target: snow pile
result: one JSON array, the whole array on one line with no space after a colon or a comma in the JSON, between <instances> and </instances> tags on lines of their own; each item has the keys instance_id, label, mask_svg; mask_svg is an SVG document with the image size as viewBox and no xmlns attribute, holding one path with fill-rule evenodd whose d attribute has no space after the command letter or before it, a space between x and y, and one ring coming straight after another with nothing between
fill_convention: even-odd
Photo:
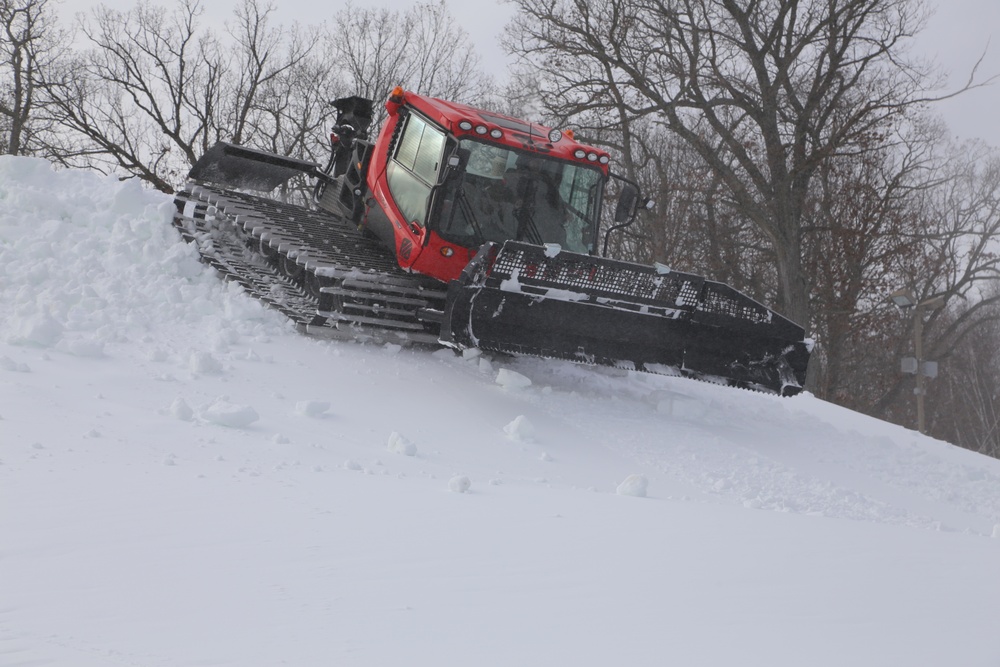
<instances>
[{"instance_id":1,"label":"snow pile","mask_svg":"<svg viewBox=\"0 0 1000 667\"><path fill-rule=\"evenodd\" d=\"M54 171L47 161L0 155L0 266L3 272L0 297L7 309L0 323L0 340L16 345L55 349L79 356L101 357L110 345L139 341L163 328L185 324L202 328L205 340L215 346L233 334L271 335L288 327L281 319L239 294L236 288L220 289L217 277L199 261L195 248L182 242L170 223L173 207L171 199L144 189L136 180L123 181L80 171ZM191 362L198 372L219 372L209 358L191 357Z\"/></svg>"}]
</instances>

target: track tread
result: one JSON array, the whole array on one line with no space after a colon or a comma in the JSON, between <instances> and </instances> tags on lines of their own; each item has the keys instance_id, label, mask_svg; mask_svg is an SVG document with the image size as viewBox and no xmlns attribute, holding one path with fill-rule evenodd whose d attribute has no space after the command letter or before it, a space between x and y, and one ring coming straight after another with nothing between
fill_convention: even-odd
<instances>
[{"instance_id":1,"label":"track tread","mask_svg":"<svg viewBox=\"0 0 1000 667\"><path fill-rule=\"evenodd\" d=\"M382 332L390 338L426 343L437 343L438 325L419 314L443 309L447 287L426 277L408 273L397 265L393 256L375 241L362 235L350 221L330 214L235 191L191 183L176 199L177 213L173 221L184 239L197 245L203 260L215 268L228 280L235 281L256 298L290 318L296 324L314 334L323 335L322 327L342 330L343 337L378 338ZM341 285L321 287L320 292L342 299L340 310L320 309L320 301L258 253L249 249L252 240L268 255L285 260L296 273L311 274L320 285L335 280Z\"/></svg>"}]
</instances>

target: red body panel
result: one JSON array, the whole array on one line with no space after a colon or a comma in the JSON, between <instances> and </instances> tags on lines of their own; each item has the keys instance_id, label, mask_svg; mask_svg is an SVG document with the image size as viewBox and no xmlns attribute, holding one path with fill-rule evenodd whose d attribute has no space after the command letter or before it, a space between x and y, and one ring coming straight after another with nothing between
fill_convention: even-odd
<instances>
[{"instance_id":1,"label":"red body panel","mask_svg":"<svg viewBox=\"0 0 1000 667\"><path fill-rule=\"evenodd\" d=\"M443 100L404 92L400 101L392 97L386 104L389 115L375 143L367 174L367 183L370 195L369 205L378 205L389 220L394 237L394 250L400 267L447 282L457 278L479 248L466 248L444 240L434 231L406 220L389 192L386 174L389 160L389 145L401 119L398 111L404 105L412 108L456 138L467 136L517 150L534 152L567 162L587 164L599 168L606 177L608 173L607 152L578 143L569 135L564 134L559 141L550 142L548 136L551 129L537 124ZM477 133L474 129L463 130L459 124L466 120L474 126L486 126L487 132L500 131L499 138ZM588 157L581 158L576 155L581 149Z\"/></svg>"}]
</instances>

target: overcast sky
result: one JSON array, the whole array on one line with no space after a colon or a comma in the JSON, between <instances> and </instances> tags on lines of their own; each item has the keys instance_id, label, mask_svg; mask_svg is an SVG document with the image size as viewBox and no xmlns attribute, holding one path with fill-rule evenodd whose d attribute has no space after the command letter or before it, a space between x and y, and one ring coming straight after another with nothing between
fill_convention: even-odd
<instances>
[{"instance_id":1,"label":"overcast sky","mask_svg":"<svg viewBox=\"0 0 1000 667\"><path fill-rule=\"evenodd\" d=\"M981 79L1000 74L1000 0L927 0L933 5L938 3L938 9L915 45L920 52L937 60L945 71L951 73L950 84L952 89L963 84L969 72L985 49L986 55L981 66ZM497 43L497 38L514 11L511 5L493 0L448 0L451 13L471 36L489 72L501 77L506 73L507 58ZM1000 148L1000 76L997 83L984 89L970 91L955 99L938 103L937 110L945 118L954 134L962 138L981 138ZM277 0L279 18L285 22L318 23L330 16L345 3L340 2L322 3L315 0ZM203 0L210 14L227 19L236 0ZM101 3L90 0L59 0L67 17ZM383 2L354 1L357 6L382 6L403 8L413 5L415 0L387 0ZM122 9L132 7L134 0L105 0L103 4Z\"/></svg>"}]
</instances>

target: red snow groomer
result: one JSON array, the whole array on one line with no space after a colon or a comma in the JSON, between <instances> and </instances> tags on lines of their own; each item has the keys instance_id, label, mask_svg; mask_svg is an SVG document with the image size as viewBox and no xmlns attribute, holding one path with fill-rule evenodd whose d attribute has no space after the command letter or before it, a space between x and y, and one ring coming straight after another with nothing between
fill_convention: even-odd
<instances>
[{"instance_id":1,"label":"red snow groomer","mask_svg":"<svg viewBox=\"0 0 1000 667\"><path fill-rule=\"evenodd\" d=\"M373 102L358 96L336 100L337 122L331 137L332 154L327 166L221 142L208 151L190 171L188 185L177 195L175 225L225 277L238 281L254 296L285 313L309 334L435 343L512 354L555 358L696 378L791 396L802 390L810 351L802 328L732 288L696 275L597 257L605 185L614 178L621 183L612 231L632 222L641 198L635 184L610 172L608 153L576 142L571 133L396 88L385 105L389 116L374 141L368 135L373 115ZM273 192L301 172L315 179L311 207L299 206L244 192Z\"/></svg>"}]
</instances>

